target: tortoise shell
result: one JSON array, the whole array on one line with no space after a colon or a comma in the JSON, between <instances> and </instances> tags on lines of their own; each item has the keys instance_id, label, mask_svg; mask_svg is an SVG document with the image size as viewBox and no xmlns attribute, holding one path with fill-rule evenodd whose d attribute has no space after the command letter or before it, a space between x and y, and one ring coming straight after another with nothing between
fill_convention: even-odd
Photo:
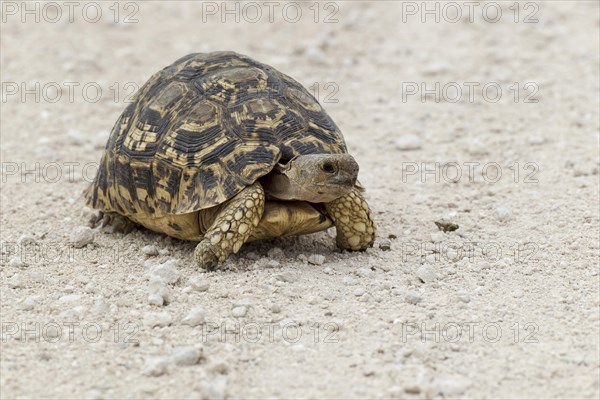
<instances>
[{"instance_id":1,"label":"tortoise shell","mask_svg":"<svg viewBox=\"0 0 600 400\"><path fill-rule=\"evenodd\" d=\"M185 214L216 206L230 199L247 186L269 173L278 162L284 163L298 155L321 153L347 153L346 145L339 129L317 101L301 84L271 67L234 52L216 52L206 54L196 53L183 57L154 75L143 86L116 122L104 151L95 180L85 192L87 204L95 209L127 215Z\"/></svg>"}]
</instances>

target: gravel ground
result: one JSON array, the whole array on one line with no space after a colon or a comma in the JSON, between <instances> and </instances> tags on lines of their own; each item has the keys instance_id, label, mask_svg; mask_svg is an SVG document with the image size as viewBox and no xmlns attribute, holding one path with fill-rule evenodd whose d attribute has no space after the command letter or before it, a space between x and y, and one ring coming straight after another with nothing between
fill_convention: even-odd
<instances>
[{"instance_id":1,"label":"gravel ground","mask_svg":"<svg viewBox=\"0 0 600 400\"><path fill-rule=\"evenodd\" d=\"M269 6L261 2L240 4L240 14L226 14L236 2L157 2L101 3L102 16L96 21L96 3L77 3L70 22L67 3L26 3L34 14L23 14L24 2L3 2L1 33L1 146L2 168L1 215L1 398L567 398L599 398L599 376L599 3L594 1L477 2L469 19L468 6L429 2L441 15L423 13L423 2L344 1L302 4L299 21L294 6ZM376 246L363 253L339 253L334 244L335 231L247 245L219 271L205 274L193 265L193 244L140 229L125 235L88 229L81 193L92 178L110 130L131 95L150 75L185 54L218 50L236 50L282 70L312 90L344 133L349 149L361 166L360 178L380 228Z\"/></svg>"}]
</instances>

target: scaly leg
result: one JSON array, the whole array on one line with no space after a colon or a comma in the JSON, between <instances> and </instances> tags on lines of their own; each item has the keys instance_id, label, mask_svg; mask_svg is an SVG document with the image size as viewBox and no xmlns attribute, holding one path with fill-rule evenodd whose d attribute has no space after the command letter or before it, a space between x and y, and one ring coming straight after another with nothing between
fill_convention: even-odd
<instances>
[{"instance_id":1,"label":"scaly leg","mask_svg":"<svg viewBox=\"0 0 600 400\"><path fill-rule=\"evenodd\" d=\"M219 262L223 262L232 253L237 253L250 236L261 219L264 208L264 191L260 183L255 183L243 190L225 204L220 210L214 222L204 235L204 239L198 244L195 250L195 257L199 266L209 270L214 269Z\"/></svg>"},{"instance_id":2,"label":"scaly leg","mask_svg":"<svg viewBox=\"0 0 600 400\"><path fill-rule=\"evenodd\" d=\"M375 240L377 229L371 212L368 205L358 189L354 188L350 193L335 200L325 204L327 212L334 222L337 232L336 244L339 248L353 251L362 250L372 246Z\"/></svg>"}]
</instances>

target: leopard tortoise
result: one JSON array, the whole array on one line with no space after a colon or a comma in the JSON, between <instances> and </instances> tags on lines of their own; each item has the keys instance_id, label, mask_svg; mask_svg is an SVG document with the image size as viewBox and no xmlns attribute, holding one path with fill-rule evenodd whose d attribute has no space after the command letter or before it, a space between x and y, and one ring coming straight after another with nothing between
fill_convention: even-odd
<instances>
[{"instance_id":1,"label":"leopard tortoise","mask_svg":"<svg viewBox=\"0 0 600 400\"><path fill-rule=\"evenodd\" d=\"M151 77L141 88L115 124L102 157L96 178L84 193L87 205L99 210L103 221L125 221L184 240L198 241L194 257L200 266L211 270L233 253L237 253L245 242L276 237L314 233L335 226L337 230L337 247L349 250L363 250L373 245L376 234L376 226L357 179L359 166L349 153L341 132L316 99L295 80L269 66L234 52L214 52L205 54L190 54L176 61Z\"/></svg>"}]
</instances>

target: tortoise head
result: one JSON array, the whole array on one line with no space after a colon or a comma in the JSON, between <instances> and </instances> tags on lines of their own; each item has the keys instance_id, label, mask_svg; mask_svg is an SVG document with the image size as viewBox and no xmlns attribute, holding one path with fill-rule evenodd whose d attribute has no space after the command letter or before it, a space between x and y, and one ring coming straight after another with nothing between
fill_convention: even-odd
<instances>
[{"instance_id":1,"label":"tortoise head","mask_svg":"<svg viewBox=\"0 0 600 400\"><path fill-rule=\"evenodd\" d=\"M272 171L266 178L263 183L266 193L272 197L282 200L298 200L319 203L329 202L345 195L356 185L359 166L352 156L348 154L312 154L297 156L286 164L277 164Z\"/></svg>"}]
</instances>

